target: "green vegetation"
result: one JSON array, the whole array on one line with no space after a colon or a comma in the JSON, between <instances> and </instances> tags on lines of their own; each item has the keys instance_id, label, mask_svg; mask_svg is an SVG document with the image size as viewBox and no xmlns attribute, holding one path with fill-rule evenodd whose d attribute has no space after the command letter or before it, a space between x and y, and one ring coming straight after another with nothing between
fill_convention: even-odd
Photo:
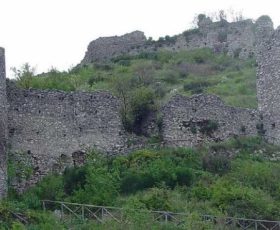
<instances>
[{"instance_id":1,"label":"green vegetation","mask_svg":"<svg viewBox=\"0 0 280 230\"><path fill-rule=\"evenodd\" d=\"M44 178L39 184L20 195L11 193L7 201L0 203L0 226L4 229L54 229L52 228L63 229L69 227L66 223L61 223L52 212L43 213L40 200L45 199L91 204L123 207L127 209L164 210L189 213L189 217L182 226L166 225L164 229L184 229L188 228L205 229L215 229L215 226L200 220L199 216L205 214L220 216L231 216L273 220L279 219L280 208L280 183L279 179L280 165L277 159L278 147L266 144L260 137L233 139L223 143L213 144L195 149L184 148L146 149L135 151L126 156L120 156L109 158L98 152L94 151L88 152L85 166L74 168L67 168L62 175L50 175ZM109 220L103 226L94 222L76 223L71 224L72 229L144 229L142 228L163 229L162 225L154 223L145 213L131 211L127 216L130 222L120 225ZM16 217L15 212L28 222L24 228Z\"/></svg>"},{"instance_id":2,"label":"green vegetation","mask_svg":"<svg viewBox=\"0 0 280 230\"><path fill-rule=\"evenodd\" d=\"M60 222L53 212L42 212L40 200L44 199L122 207L128 210L126 224L121 225L110 220L102 225L90 221L83 223L72 223L70 229L216 229L212 224L201 221L200 216L204 214L274 220L279 219L280 208L280 182L278 178L280 173L279 156L279 148L265 143L260 137L254 138L240 138L221 143L208 145L194 149L186 148L164 148L144 149L133 152L126 156L106 157L101 153L94 151L87 152L87 160L85 166L74 168L66 168L62 175L48 175L38 185L19 195L10 189L9 198L0 204L0 229L67 229L70 225ZM252 59L244 61L221 54L216 56L210 49L198 49L191 51L142 53L136 56L121 56L107 63L78 66L66 72L60 72L54 69L46 73L35 75L33 70L27 63L20 70L14 69L17 86L24 88L53 89L68 91L87 91L108 90L121 99L121 117L126 130L142 135L141 124L149 113L154 112L171 96L177 93L189 96L200 93L209 93L219 95L228 105L252 108L256 107L256 92L255 61ZM163 210L190 213L181 227L168 224L164 226L154 223L145 212L134 212L130 209L155 210ZM9 170L10 182L16 177L21 177L24 181L30 174L28 159L17 163L9 162ZM215 121L208 120L200 124L199 131L209 136L219 127ZM160 39L162 45L174 42L173 36ZM185 33L186 39L199 31L193 30ZM263 124L258 124L259 135L263 133ZM19 176L17 168L25 168L24 173ZM157 143L159 137L152 137L149 142ZM161 127L161 120L158 114L158 126ZM193 133L197 132L196 127L190 127ZM240 127L243 132L246 128Z\"/></svg>"},{"instance_id":3,"label":"green vegetation","mask_svg":"<svg viewBox=\"0 0 280 230\"><path fill-rule=\"evenodd\" d=\"M54 69L42 74L35 76L34 71L27 63L19 70L13 69L17 80L16 82L19 87L26 88L53 89L68 91L88 91L107 90L119 97L122 105L120 112L123 124L126 130L141 135L145 134L141 128L141 124L149 114L157 111L160 105L164 104L171 96L177 93L189 96L195 94L205 93L218 95L229 105L241 107L252 108L256 108L256 92L255 61L252 59L245 61L229 57L223 54L217 55L213 53L210 49L205 48L191 51L171 52L160 52L144 53L134 56L121 56L114 59L110 62L102 64L95 64L84 66L78 66L66 72L60 72ZM168 37L162 40L164 42L172 40ZM206 127L204 131L209 134Z\"/></svg>"},{"instance_id":4,"label":"green vegetation","mask_svg":"<svg viewBox=\"0 0 280 230\"><path fill-rule=\"evenodd\" d=\"M170 52L166 51L162 52L142 53L136 56L123 56L116 58L110 62L102 64L94 64L86 66L77 66L66 72L60 72L54 69L42 74L35 76L32 68L28 65L23 66L20 70L14 69L15 74L18 86L25 88L54 89L69 91L81 90L85 91L108 90L121 97L121 92L130 89L133 91L138 88L145 89L154 94L154 100L160 103L168 98L176 92L186 95L190 95L200 93L207 93L219 95L227 104L234 106L256 108L256 92L255 61L252 59L246 61L229 57L223 54L216 55L208 48L190 51ZM163 39L163 43L173 41L169 36ZM190 33L195 33L196 30L187 32L186 37ZM134 118L129 118L129 122L133 123ZM129 92L125 96L130 99Z\"/></svg>"}]
</instances>

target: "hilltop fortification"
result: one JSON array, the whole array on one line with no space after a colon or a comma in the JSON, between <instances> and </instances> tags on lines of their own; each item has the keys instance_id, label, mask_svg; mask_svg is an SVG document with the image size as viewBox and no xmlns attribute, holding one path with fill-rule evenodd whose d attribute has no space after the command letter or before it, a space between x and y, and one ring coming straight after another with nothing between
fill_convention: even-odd
<instances>
[{"instance_id":1,"label":"hilltop fortification","mask_svg":"<svg viewBox=\"0 0 280 230\"><path fill-rule=\"evenodd\" d=\"M230 23L225 20L214 22L203 14L198 17L198 27L184 32L181 34L173 36L174 37L167 36L156 41L146 38L143 32L137 31L120 36L104 37L99 38L91 42L88 47L84 58L81 64L88 64L94 62L108 60L121 55L136 55L145 52L153 52L161 50L177 51L184 50L188 50L207 47L212 49L218 53L227 53L228 55L238 57L242 59L246 59L254 55L255 49L255 36L254 32L255 24L250 20L244 20Z\"/></svg>"},{"instance_id":2,"label":"hilltop fortification","mask_svg":"<svg viewBox=\"0 0 280 230\"><path fill-rule=\"evenodd\" d=\"M280 93L280 29L274 30L270 18L263 16L254 25L250 20L231 23L225 21L213 22L208 17L200 17L199 28L194 31L179 35L174 38L168 38L157 42L147 41L143 33L138 31L121 37L102 38L91 43L83 63L108 60L113 57L129 53L130 54L148 50L169 49L174 50L210 47L217 52L227 52L227 54L246 58L255 53L258 65L257 70L257 82L258 110L244 109L227 106L216 96L210 95L196 95L192 97L186 97L178 95L171 98L160 110L162 117L161 128L157 129L157 135L163 138L162 146L193 146L208 142L216 142L240 135L253 136L265 133L269 141L280 140ZM139 137L125 131L120 114L120 100L107 92L96 92L92 93L78 92L67 93L60 91L30 89L26 90L20 89L9 83L6 88L4 49L0 48L0 55L0 197L5 196L7 189L7 146L9 146L9 157L17 167L18 173L21 177L11 181L11 185L18 191L22 191L38 181L45 175L52 171L61 172L66 166L82 164L85 158L85 152L90 149L98 149L108 155L117 154L124 154L131 150L145 145L148 137ZM145 123L146 130L157 125ZM155 119L151 119L150 123L155 123Z\"/></svg>"}]
</instances>

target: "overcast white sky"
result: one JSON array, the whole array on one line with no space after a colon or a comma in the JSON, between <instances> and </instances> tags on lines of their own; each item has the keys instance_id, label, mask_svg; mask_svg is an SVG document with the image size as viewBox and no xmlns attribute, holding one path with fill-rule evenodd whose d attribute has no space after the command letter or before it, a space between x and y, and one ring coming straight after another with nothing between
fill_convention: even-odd
<instances>
[{"instance_id":1,"label":"overcast white sky","mask_svg":"<svg viewBox=\"0 0 280 230\"><path fill-rule=\"evenodd\" d=\"M274 22L275 27L280 24L279 1L273 0L258 1L234 0L195 0L191 1L185 0L0 0L0 45L6 49L6 57L7 69L13 66L18 67L27 62L36 67L38 72L46 71L52 66L62 70L67 70L71 65L75 65L79 63L83 57L89 42L101 36L106 36L119 35L136 30L140 30L145 32L146 36L156 39L160 36L173 35L181 32L189 28L193 19L195 14L213 12L222 9L232 9L236 11L242 11L245 17L255 19L264 14L270 15Z\"/></svg>"}]
</instances>

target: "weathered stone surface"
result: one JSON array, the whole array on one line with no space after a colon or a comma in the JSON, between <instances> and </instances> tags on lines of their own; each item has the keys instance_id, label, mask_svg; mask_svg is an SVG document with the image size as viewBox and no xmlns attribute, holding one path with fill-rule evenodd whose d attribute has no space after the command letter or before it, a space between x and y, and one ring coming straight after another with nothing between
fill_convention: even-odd
<instances>
[{"instance_id":1,"label":"weathered stone surface","mask_svg":"<svg viewBox=\"0 0 280 230\"><path fill-rule=\"evenodd\" d=\"M258 131L256 127L258 123L259 117L258 111L249 109L236 108L224 105L224 104L219 97L212 95L196 95L188 98L180 95L176 95L163 107L162 112L163 116L162 135L165 144L169 146L187 146L191 147L197 145L208 142L215 142L222 141L231 137L238 136L252 136L257 135Z\"/></svg>"},{"instance_id":2,"label":"weathered stone surface","mask_svg":"<svg viewBox=\"0 0 280 230\"><path fill-rule=\"evenodd\" d=\"M6 90L4 50L0 48L0 197L6 194L7 169L6 142L9 145L12 159L24 168L26 172L22 173L21 180L15 181L13 185L18 191L22 191L35 183L50 171L60 172L68 165L79 165L84 163L86 150L94 148L108 154L117 154L126 153L131 149L140 147L147 141L146 137L137 137L124 131L119 112L120 106L120 101L108 92L100 92L90 93L76 92L68 93L60 91L24 90L16 88L13 84L9 84ZM254 51L256 42L256 56L258 64L257 72L258 78L257 82L258 110L244 109L227 106L216 96L210 95L198 95L191 97L176 95L161 109L161 123L156 115L152 112L143 124L142 131L148 136L154 136L161 135L165 144L169 146L192 146L207 142L220 141L239 135L252 136L265 132L269 141L280 144L280 93L280 29L274 30L271 20L267 17L261 17L256 23L256 29L251 21L244 21L233 23L222 22L214 23L205 18L206 22L200 22L198 30L187 39L185 35L178 36L175 43L166 43L160 47L156 43L144 49L190 49L202 46L212 48L218 52L227 51L229 55L237 55L241 58L248 58ZM119 36L119 42L112 47L115 38L111 38L103 44L103 40L93 43L94 49L101 49L100 53L92 52L83 61L105 60L115 55L119 55L125 52L140 52L140 48L131 48L132 44L125 42L125 38ZM145 42L145 36L140 32L136 32L134 42ZM160 129L155 125L158 121L161 125ZM103 49L108 46L109 52ZM131 39L131 34L125 37ZM111 52L111 47L116 53ZM256 37L252 31L256 31ZM117 44L121 44L119 49Z\"/></svg>"},{"instance_id":3,"label":"weathered stone surface","mask_svg":"<svg viewBox=\"0 0 280 230\"><path fill-rule=\"evenodd\" d=\"M274 30L272 20L267 16L262 16L257 20L256 25L256 42L257 40L256 49L256 57L258 65L257 70L257 89L258 107L262 115L263 131L269 141L280 144L280 93L279 95L280 85L280 28Z\"/></svg>"},{"instance_id":4,"label":"weathered stone surface","mask_svg":"<svg viewBox=\"0 0 280 230\"><path fill-rule=\"evenodd\" d=\"M7 191L7 155L6 151L7 131L7 109L6 88L6 83L5 62L5 51L4 49L0 47L0 198L4 197L6 195Z\"/></svg>"},{"instance_id":5,"label":"weathered stone surface","mask_svg":"<svg viewBox=\"0 0 280 230\"><path fill-rule=\"evenodd\" d=\"M242 59L246 59L254 55L255 36L254 31L255 24L250 20L246 20L230 23L224 20L217 22L212 22L209 18L205 17L198 22L198 27L197 29L185 32L174 37L169 40L160 40L156 42L147 41L147 40L143 32L137 31L120 36L106 37L102 37L95 40L90 43L84 58L80 64L88 64L94 62L108 60L121 55L136 55L142 52L151 52L161 50L177 51L184 50L189 50L199 48L210 48L215 52L219 53L223 52L229 54L227 55L238 57Z\"/></svg>"},{"instance_id":6,"label":"weathered stone surface","mask_svg":"<svg viewBox=\"0 0 280 230\"><path fill-rule=\"evenodd\" d=\"M12 152L26 153L36 159L34 167L36 169L30 179L35 183L44 175L51 171L62 169L68 164L79 164L75 153L80 152L84 152L89 149L98 149L106 153L114 154L124 152L126 147L126 136L121 121L119 113L119 100L107 92L85 93L80 92L68 93L57 91L22 90L9 86L8 95L9 112L8 116L9 122L9 144Z\"/></svg>"},{"instance_id":7,"label":"weathered stone surface","mask_svg":"<svg viewBox=\"0 0 280 230\"><path fill-rule=\"evenodd\" d=\"M146 41L146 38L143 32L139 31L134 31L134 32L126 34L122 36L104 37L99 38L96 40L92 41L89 45L86 53L84 58L82 62L82 64L86 64L98 61L106 60L125 54L129 53L131 50L144 45Z\"/></svg>"}]
</instances>

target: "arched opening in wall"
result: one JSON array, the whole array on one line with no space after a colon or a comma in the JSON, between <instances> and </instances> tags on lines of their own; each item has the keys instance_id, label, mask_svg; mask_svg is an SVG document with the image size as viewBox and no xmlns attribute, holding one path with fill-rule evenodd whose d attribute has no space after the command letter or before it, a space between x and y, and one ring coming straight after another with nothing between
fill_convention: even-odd
<instances>
[{"instance_id":1,"label":"arched opening in wall","mask_svg":"<svg viewBox=\"0 0 280 230\"><path fill-rule=\"evenodd\" d=\"M72 155L73 163L75 167L81 166L84 165L86 158L86 153L84 151L80 150L73 152Z\"/></svg>"}]
</instances>

